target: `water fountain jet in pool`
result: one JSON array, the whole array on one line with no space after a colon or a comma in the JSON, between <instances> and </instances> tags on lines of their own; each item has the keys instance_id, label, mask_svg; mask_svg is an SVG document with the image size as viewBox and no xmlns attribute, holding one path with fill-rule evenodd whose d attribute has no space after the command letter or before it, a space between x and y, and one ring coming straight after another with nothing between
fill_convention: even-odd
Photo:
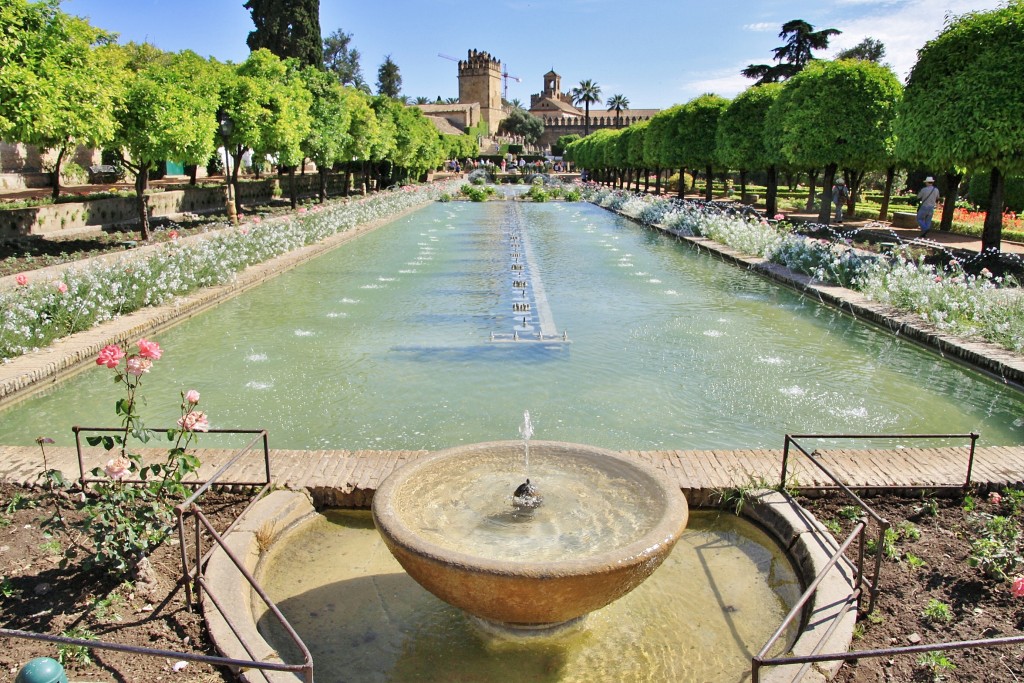
<instances>
[{"instance_id":1,"label":"water fountain jet in pool","mask_svg":"<svg viewBox=\"0 0 1024 683\"><path fill-rule=\"evenodd\" d=\"M508 509L508 491L522 474L522 443L509 441L455 447L409 464L389 475L373 498L373 519L387 547L410 576L437 597L502 630L531 632L556 630L622 597L649 577L665 559L687 524L688 508L681 491L651 467L602 448L558 442L538 442L531 447L530 475L544 482L545 502L524 515Z\"/></svg>"}]
</instances>

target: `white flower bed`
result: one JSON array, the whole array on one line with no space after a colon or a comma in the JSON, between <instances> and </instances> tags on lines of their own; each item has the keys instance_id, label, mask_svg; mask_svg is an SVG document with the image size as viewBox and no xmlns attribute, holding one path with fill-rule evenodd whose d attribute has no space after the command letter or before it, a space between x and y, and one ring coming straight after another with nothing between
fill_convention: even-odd
<instances>
[{"instance_id":1,"label":"white flower bed","mask_svg":"<svg viewBox=\"0 0 1024 683\"><path fill-rule=\"evenodd\" d=\"M635 195L628 192L589 185L583 185L583 198L601 206L617 210L645 224L666 227L688 235L704 236L747 254L764 258L824 282L859 290L870 299L916 314L945 331L965 337L980 337L1019 352L1024 350L1024 300L1014 282L1006 282L983 270L980 276L966 275L955 260L940 274L933 266L911 260L901 253L887 259L857 251L844 242L829 242L790 233L786 222L773 225L765 221L728 213L698 203Z\"/></svg>"},{"instance_id":2,"label":"white flower bed","mask_svg":"<svg viewBox=\"0 0 1024 683\"><path fill-rule=\"evenodd\" d=\"M374 194L357 201L301 209L288 217L261 222L256 219L207 239L170 244L145 258L126 256L114 263L96 263L69 269L57 280L32 283L30 274L25 276L26 284L0 294L0 358L8 359L47 345L58 339L144 307L158 305L198 289L230 282L239 271L305 245L312 244L360 224L388 217L425 201L438 199L450 186L433 185L412 187Z\"/></svg>"}]
</instances>

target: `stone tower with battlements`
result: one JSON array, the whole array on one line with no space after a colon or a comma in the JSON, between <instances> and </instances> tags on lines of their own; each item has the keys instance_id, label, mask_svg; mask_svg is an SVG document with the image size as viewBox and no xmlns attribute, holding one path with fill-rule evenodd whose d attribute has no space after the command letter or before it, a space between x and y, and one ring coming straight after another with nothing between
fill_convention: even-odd
<instances>
[{"instance_id":1,"label":"stone tower with battlements","mask_svg":"<svg viewBox=\"0 0 1024 683\"><path fill-rule=\"evenodd\" d=\"M467 60L458 61L459 103L464 104L479 103L482 120L487 123L489 133L493 135L497 132L499 123L506 115L502 106L501 89L502 66L500 61L483 51L469 50Z\"/></svg>"}]
</instances>

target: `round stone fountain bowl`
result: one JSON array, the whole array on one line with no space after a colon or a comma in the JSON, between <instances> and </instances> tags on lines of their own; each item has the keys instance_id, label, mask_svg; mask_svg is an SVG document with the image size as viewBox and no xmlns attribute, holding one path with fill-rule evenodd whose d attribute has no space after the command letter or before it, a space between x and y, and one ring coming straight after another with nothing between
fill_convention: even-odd
<instances>
[{"instance_id":1,"label":"round stone fountain bowl","mask_svg":"<svg viewBox=\"0 0 1024 683\"><path fill-rule=\"evenodd\" d=\"M483 620L516 630L550 629L579 618L625 595L651 575L668 555L687 524L688 506L679 488L654 467L603 449L579 444L538 441L529 444L529 476L545 501L537 510L518 510L512 506L512 493L526 476L523 442L507 441L458 446L412 462L394 471L376 491L372 504L373 519L387 547L412 578L437 597Z\"/></svg>"}]
</instances>

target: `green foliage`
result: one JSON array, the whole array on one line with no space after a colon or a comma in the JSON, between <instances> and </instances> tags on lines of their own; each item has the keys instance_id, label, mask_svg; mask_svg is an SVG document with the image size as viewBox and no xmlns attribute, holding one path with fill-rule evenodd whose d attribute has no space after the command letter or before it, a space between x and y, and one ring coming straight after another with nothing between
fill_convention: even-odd
<instances>
[{"instance_id":1,"label":"green foliage","mask_svg":"<svg viewBox=\"0 0 1024 683\"><path fill-rule=\"evenodd\" d=\"M921 569L927 566L926 562L922 559L909 552L905 554L905 559L909 567L916 569Z\"/></svg>"},{"instance_id":2,"label":"green foliage","mask_svg":"<svg viewBox=\"0 0 1024 683\"><path fill-rule=\"evenodd\" d=\"M814 61L787 83L772 106L766 129L766 145L778 147L788 162L801 168L818 168L831 165L852 169L880 168L887 164L894 143L893 124L902 89L895 75L888 68L864 61ZM840 106L843 102L856 103L856 106Z\"/></svg>"},{"instance_id":3,"label":"green foliage","mask_svg":"<svg viewBox=\"0 0 1024 683\"><path fill-rule=\"evenodd\" d=\"M139 454L129 451L130 441L146 443L156 434L146 429L139 414L137 392L143 375L160 356L159 348L143 340L139 342L139 354L128 356L125 370L115 370L115 382L125 385L126 397L115 402L115 411L121 421L121 431L112 436L89 436L86 440L89 446L119 451L103 468L94 468L90 475L99 481L95 483L85 499L74 499L82 518L72 526L61 510L69 499L65 494L70 485L53 470L44 471L47 482L47 497L56 510L45 522L45 527L66 532L74 531L91 539L92 546L84 563L86 567L102 567L123 575L129 572L173 531L175 524L174 506L190 495L184 481L200 467L198 458L186 450L194 442L196 431L206 431L206 414L196 410L198 394L192 397L182 393L182 415L178 429L167 430L166 437L171 443L164 462L145 464ZM116 346L108 346L100 353L100 359L110 358L111 351L122 354L111 361L118 367L124 354ZM140 482L126 481L130 478L138 478Z\"/></svg>"},{"instance_id":4,"label":"green foliage","mask_svg":"<svg viewBox=\"0 0 1024 683\"><path fill-rule=\"evenodd\" d=\"M499 133L523 136L529 144L537 141L544 132L544 126L541 119L524 110L518 109L509 114L506 118L501 121L499 125Z\"/></svg>"},{"instance_id":5,"label":"green foliage","mask_svg":"<svg viewBox=\"0 0 1024 683\"><path fill-rule=\"evenodd\" d=\"M468 184L464 184L460 189L461 193L467 196L471 201L478 202L483 202L496 193L495 188L490 186L485 187Z\"/></svg>"},{"instance_id":6,"label":"green foliage","mask_svg":"<svg viewBox=\"0 0 1024 683\"><path fill-rule=\"evenodd\" d=\"M765 123L768 112L782 90L782 86L778 84L767 84L747 89L730 102L721 115L717 131L716 145L719 162L730 169L764 169L776 162L768 150L775 148L766 144Z\"/></svg>"},{"instance_id":7,"label":"green foliage","mask_svg":"<svg viewBox=\"0 0 1024 683\"><path fill-rule=\"evenodd\" d=\"M564 201L571 202L577 202L581 200L581 192L577 189L572 189L565 192L563 196Z\"/></svg>"},{"instance_id":8,"label":"green foliage","mask_svg":"<svg viewBox=\"0 0 1024 683\"><path fill-rule=\"evenodd\" d=\"M6 577L0 575L0 597L7 598L11 598L18 594L11 581Z\"/></svg>"},{"instance_id":9,"label":"green foliage","mask_svg":"<svg viewBox=\"0 0 1024 683\"><path fill-rule=\"evenodd\" d=\"M932 517L937 517L939 509L937 499L933 496L928 496L923 498L921 504L914 508L915 513Z\"/></svg>"},{"instance_id":10,"label":"green foliage","mask_svg":"<svg viewBox=\"0 0 1024 683\"><path fill-rule=\"evenodd\" d=\"M1019 152L1024 146L1024 120L1019 116L1024 104L1024 91L1018 86L1024 79L1024 60L1019 59L1024 47L1024 4L1012 2L991 11L972 12L953 18L939 36L923 45L908 78L904 101L900 108L897 152L902 160L937 169L961 168L985 170L996 167L1007 174L1024 173L1024 160Z\"/></svg>"},{"instance_id":11,"label":"green foliage","mask_svg":"<svg viewBox=\"0 0 1024 683\"><path fill-rule=\"evenodd\" d=\"M247 0L243 6L250 11L255 29L249 33L246 42L250 50L268 49L282 59L295 58L301 66L313 66L321 70L324 65L324 47L322 42L319 16L320 0Z\"/></svg>"},{"instance_id":12,"label":"green foliage","mask_svg":"<svg viewBox=\"0 0 1024 683\"><path fill-rule=\"evenodd\" d=\"M841 534L842 530L840 523L835 520L828 520L823 523L825 527L828 531L834 535L838 535Z\"/></svg>"},{"instance_id":13,"label":"green foliage","mask_svg":"<svg viewBox=\"0 0 1024 683\"><path fill-rule=\"evenodd\" d=\"M864 514L860 507L852 505L841 507L838 514L843 518L851 521L859 518Z\"/></svg>"},{"instance_id":14,"label":"green foliage","mask_svg":"<svg viewBox=\"0 0 1024 683\"><path fill-rule=\"evenodd\" d=\"M525 196L530 198L533 202L546 202L550 197L548 193L544 188L542 182L541 184L533 183Z\"/></svg>"},{"instance_id":15,"label":"green foliage","mask_svg":"<svg viewBox=\"0 0 1024 683\"><path fill-rule=\"evenodd\" d=\"M1014 212L1024 212L1024 176L1009 176L1004 178L1004 202L1005 208ZM987 207L989 203L989 194L991 179L989 173L972 173L968 181L966 195L975 206Z\"/></svg>"},{"instance_id":16,"label":"green foliage","mask_svg":"<svg viewBox=\"0 0 1024 683\"><path fill-rule=\"evenodd\" d=\"M577 134L561 135L552 146L552 154L555 156L563 156L567 147L573 142L582 138Z\"/></svg>"},{"instance_id":17,"label":"green foliage","mask_svg":"<svg viewBox=\"0 0 1024 683\"><path fill-rule=\"evenodd\" d=\"M680 151L683 166L702 169L708 166L714 166L718 164L716 141L719 119L729 105L729 101L716 95L707 94L690 101L683 108L682 115L678 118Z\"/></svg>"},{"instance_id":18,"label":"green foliage","mask_svg":"<svg viewBox=\"0 0 1024 683\"><path fill-rule=\"evenodd\" d=\"M392 60L391 55L386 55L385 60L378 69L377 88L378 95L396 99L401 93L402 80L399 68L396 63Z\"/></svg>"},{"instance_id":19,"label":"green foliage","mask_svg":"<svg viewBox=\"0 0 1024 683\"><path fill-rule=\"evenodd\" d=\"M325 70L333 75L341 85L351 85L357 87L364 85L364 81L359 64L360 54L357 49L349 47L353 35L344 33L341 29L337 29L323 40L323 62Z\"/></svg>"},{"instance_id":20,"label":"green foliage","mask_svg":"<svg viewBox=\"0 0 1024 683\"><path fill-rule=\"evenodd\" d=\"M310 124L308 132L301 144L303 152L322 170L329 169L337 162L350 160L352 156L343 154L352 147L351 134L351 119L343 89L331 75L312 67L308 67L301 72L302 81L312 97L310 108Z\"/></svg>"},{"instance_id":21,"label":"green foliage","mask_svg":"<svg viewBox=\"0 0 1024 683\"><path fill-rule=\"evenodd\" d=\"M922 534L919 527L910 522L904 521L897 525L897 532L900 538L911 541L916 541L920 539Z\"/></svg>"},{"instance_id":22,"label":"green foliage","mask_svg":"<svg viewBox=\"0 0 1024 683\"><path fill-rule=\"evenodd\" d=\"M927 621L933 623L950 623L953 619L953 615L950 606L943 602L935 599L930 599L927 605L921 613L921 617Z\"/></svg>"},{"instance_id":23,"label":"green foliage","mask_svg":"<svg viewBox=\"0 0 1024 683\"><path fill-rule=\"evenodd\" d=\"M66 666L72 663L78 663L84 665L89 665L93 663L91 651L87 646L81 645L59 644L57 647L57 660L62 666ZM63 631L60 635L64 637L85 640L97 640L98 638L89 630L83 627L76 627Z\"/></svg>"},{"instance_id":24,"label":"green foliage","mask_svg":"<svg viewBox=\"0 0 1024 683\"><path fill-rule=\"evenodd\" d=\"M98 598L93 602L92 611L95 618L101 621L121 621L122 617L119 611L125 607L125 602L123 597L118 592L113 592L103 598Z\"/></svg>"},{"instance_id":25,"label":"green foliage","mask_svg":"<svg viewBox=\"0 0 1024 683\"><path fill-rule=\"evenodd\" d=\"M782 25L779 37L786 39L785 45L773 49L775 64L750 65L740 72L746 77L758 79L758 85L776 82L790 78L799 72L814 59L812 51L827 49L830 38L842 32L832 28L815 31L812 25L801 19L793 19Z\"/></svg>"},{"instance_id":26,"label":"green foliage","mask_svg":"<svg viewBox=\"0 0 1024 683\"><path fill-rule=\"evenodd\" d=\"M977 537L971 541L971 552L967 561L969 566L980 569L986 576L999 581L1004 581L1017 572L1024 564L1020 546L1020 529L1017 519L997 515L975 514L969 520Z\"/></svg>"},{"instance_id":27,"label":"green foliage","mask_svg":"<svg viewBox=\"0 0 1024 683\"><path fill-rule=\"evenodd\" d=\"M899 558L899 552L896 548L896 543L899 539L899 535L896 529L888 528L883 535L881 547L882 556L887 559L894 560ZM865 544L865 549L868 554L874 555L878 553L879 547L877 538L869 538Z\"/></svg>"},{"instance_id":28,"label":"green foliage","mask_svg":"<svg viewBox=\"0 0 1024 683\"><path fill-rule=\"evenodd\" d=\"M918 665L928 670L932 678L932 681L942 681L941 674L945 672L956 668L955 664L943 653L939 651L932 651L920 655L917 660Z\"/></svg>"}]
</instances>

